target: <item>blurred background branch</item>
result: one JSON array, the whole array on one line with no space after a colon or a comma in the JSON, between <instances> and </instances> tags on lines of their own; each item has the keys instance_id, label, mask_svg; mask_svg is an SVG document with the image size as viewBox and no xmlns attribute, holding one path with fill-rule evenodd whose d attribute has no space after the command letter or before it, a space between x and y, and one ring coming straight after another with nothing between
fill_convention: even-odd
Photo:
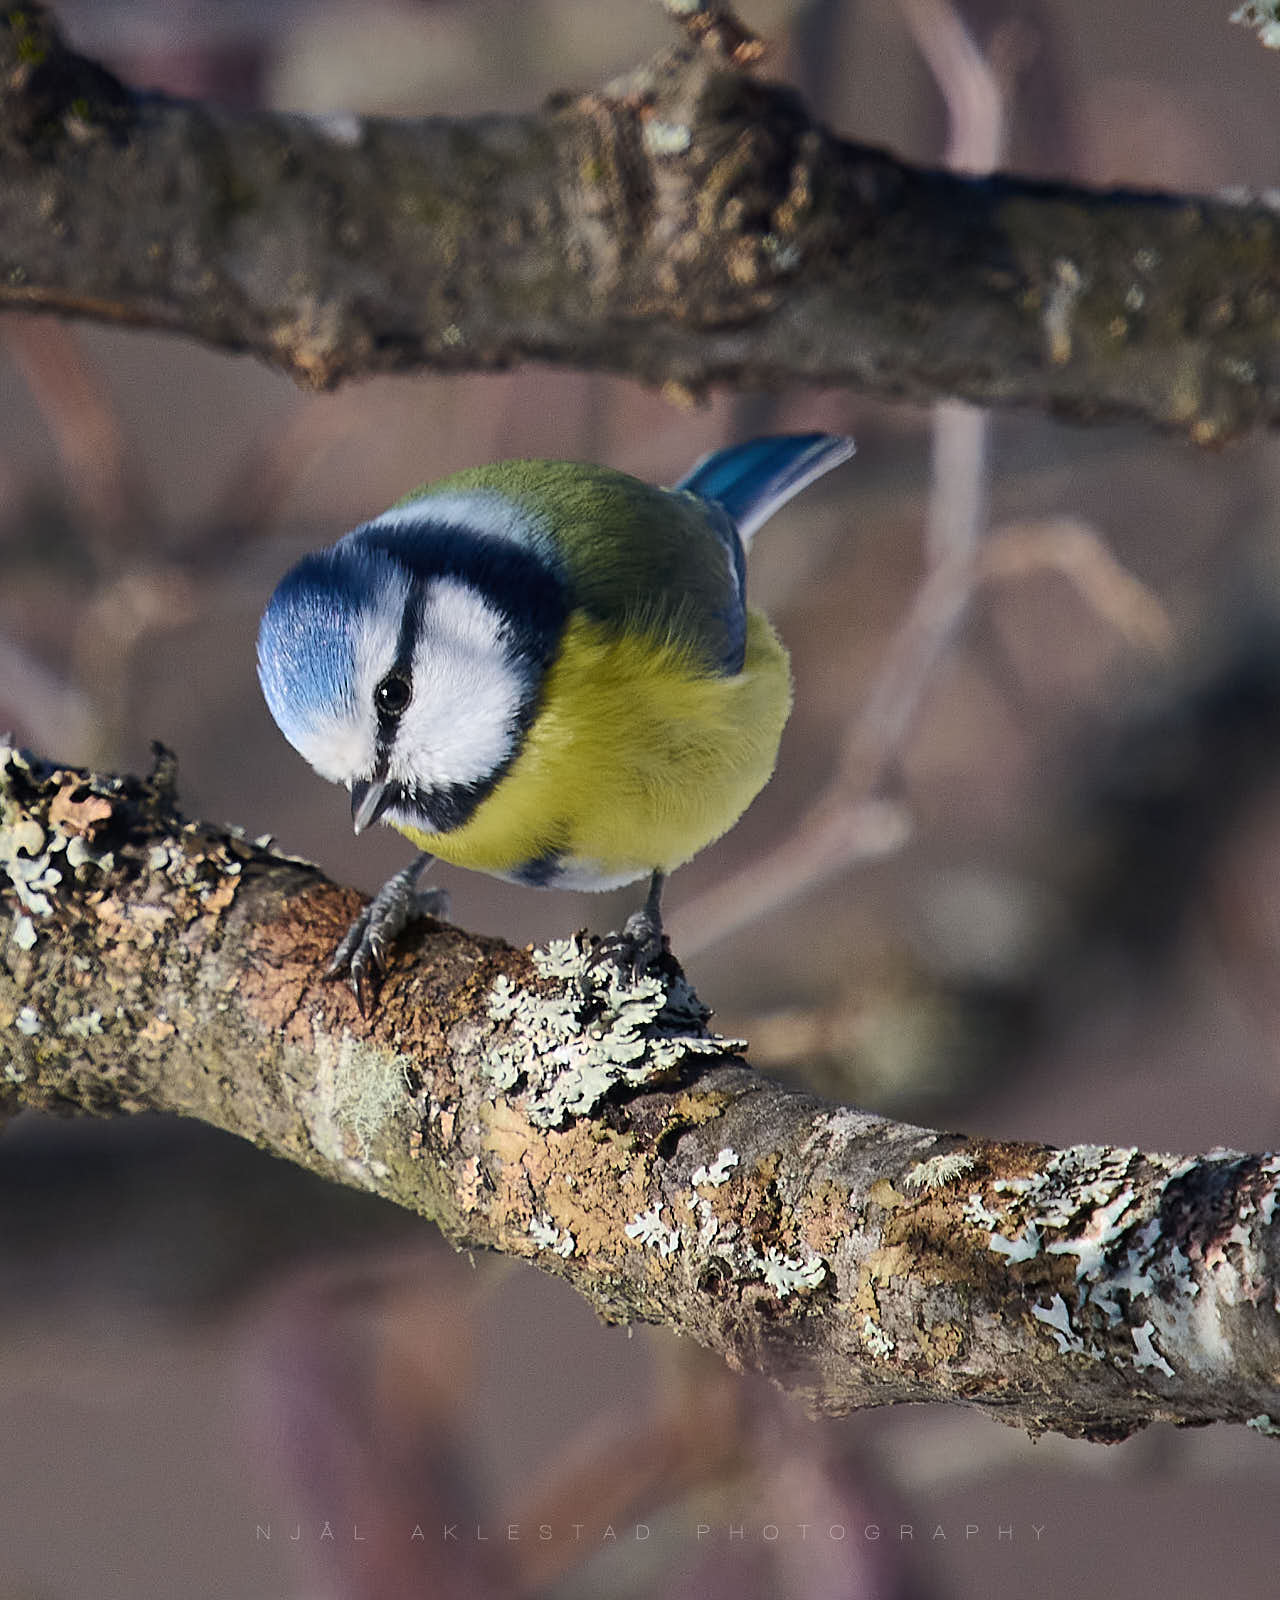
<instances>
[{"instance_id":1,"label":"blurred background branch","mask_svg":"<svg viewBox=\"0 0 1280 1600\"><path fill-rule=\"evenodd\" d=\"M94 62L68 49L48 8L33 4L0 22L0 145L8 178L0 202L0 304L183 332L230 350L249 350L318 386L377 371L491 369L533 359L629 374L695 394L716 381L769 389L803 380L916 399L938 396L1037 406L1086 420L1129 414L1212 443L1277 418L1275 303L1280 290L1280 219L1267 204L1080 188L926 171L830 134L791 91L727 66L697 43L668 52L612 88L558 97L538 115L390 121L342 113L311 119L136 95ZM994 72L963 69L939 9L907 11L926 32L957 113L954 165L982 169L999 143ZM688 25L728 26L699 11Z\"/></svg>"}]
</instances>

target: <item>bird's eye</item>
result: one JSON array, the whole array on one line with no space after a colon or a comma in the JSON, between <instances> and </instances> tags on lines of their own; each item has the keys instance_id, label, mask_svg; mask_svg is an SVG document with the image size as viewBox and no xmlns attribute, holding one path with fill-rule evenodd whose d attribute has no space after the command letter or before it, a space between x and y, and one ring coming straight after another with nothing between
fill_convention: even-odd
<instances>
[{"instance_id":1,"label":"bird's eye","mask_svg":"<svg viewBox=\"0 0 1280 1600\"><path fill-rule=\"evenodd\" d=\"M377 686L374 697L378 712L382 716L394 719L402 713L409 703L412 693L410 683L403 675L394 672L387 675Z\"/></svg>"}]
</instances>

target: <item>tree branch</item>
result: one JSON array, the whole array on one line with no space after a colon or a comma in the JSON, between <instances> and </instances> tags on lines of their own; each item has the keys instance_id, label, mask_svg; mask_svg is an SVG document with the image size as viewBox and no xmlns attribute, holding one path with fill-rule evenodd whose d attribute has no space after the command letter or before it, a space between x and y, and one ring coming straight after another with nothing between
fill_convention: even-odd
<instances>
[{"instance_id":1,"label":"tree branch","mask_svg":"<svg viewBox=\"0 0 1280 1600\"><path fill-rule=\"evenodd\" d=\"M252 351L317 387L373 371L483 369L534 359L623 373L697 392L716 381L775 389L798 382L841 384L883 395L1039 406L1081 419L1126 413L1210 442L1280 416L1280 216L1272 206L928 172L837 137L814 121L794 93L734 69L714 29L601 92L562 96L536 115L414 120L248 114L133 92L67 48L39 5L7 11L0 22L0 303L186 332L225 349Z\"/></svg>"},{"instance_id":2,"label":"tree branch","mask_svg":"<svg viewBox=\"0 0 1280 1600\"><path fill-rule=\"evenodd\" d=\"M1063 1150L942 1135L794 1093L753 1073L714 1035L676 969L626 991L588 970L575 943L531 954L435 924L392 969L375 1019L365 1022L346 988L320 977L334 942L358 902L309 865L175 814L170 759L146 781L54 769L7 747L0 753L0 904L9 920L0 957L0 1111L179 1112L232 1132L329 1178L372 1191L436 1221L454 1241L522 1256L570 1280L606 1320L664 1322L831 1412L894 1401L963 1400L1024 1427L1116 1440L1153 1420L1280 1419L1277 1203L1280 1157L1221 1153L1190 1159L1085 1145Z\"/></svg>"}]
</instances>

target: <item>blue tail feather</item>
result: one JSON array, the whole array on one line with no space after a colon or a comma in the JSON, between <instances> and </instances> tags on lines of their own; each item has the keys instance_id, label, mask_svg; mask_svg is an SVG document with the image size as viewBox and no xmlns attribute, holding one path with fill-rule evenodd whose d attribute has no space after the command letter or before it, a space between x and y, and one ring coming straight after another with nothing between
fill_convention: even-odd
<instances>
[{"instance_id":1,"label":"blue tail feather","mask_svg":"<svg viewBox=\"0 0 1280 1600\"><path fill-rule=\"evenodd\" d=\"M801 435L766 436L717 451L701 459L676 486L718 503L729 513L745 545L758 527L793 496L854 453L854 442L847 437L813 433Z\"/></svg>"}]
</instances>

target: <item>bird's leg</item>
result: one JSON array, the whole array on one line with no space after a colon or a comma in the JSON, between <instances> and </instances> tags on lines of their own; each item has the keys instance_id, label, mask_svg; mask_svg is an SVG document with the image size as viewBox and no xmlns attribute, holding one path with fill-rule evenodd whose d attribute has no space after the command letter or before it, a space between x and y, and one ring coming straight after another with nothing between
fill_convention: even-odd
<instances>
[{"instance_id":1,"label":"bird's leg","mask_svg":"<svg viewBox=\"0 0 1280 1600\"><path fill-rule=\"evenodd\" d=\"M434 857L429 852L421 852L409 865L388 879L371 902L356 917L339 945L325 974L333 978L348 972L351 987L363 1015L365 1008L365 983L371 988L371 1000L376 1000L377 987L386 970L386 958L390 946L410 922L424 916L448 916L449 900L447 890L438 887L419 892L416 887L417 879Z\"/></svg>"},{"instance_id":2,"label":"bird's leg","mask_svg":"<svg viewBox=\"0 0 1280 1600\"><path fill-rule=\"evenodd\" d=\"M661 870L654 870L644 905L629 916L621 932L608 936L602 941L592 964L608 960L613 962L634 981L642 977L667 949L661 914L661 898L666 876Z\"/></svg>"}]
</instances>

